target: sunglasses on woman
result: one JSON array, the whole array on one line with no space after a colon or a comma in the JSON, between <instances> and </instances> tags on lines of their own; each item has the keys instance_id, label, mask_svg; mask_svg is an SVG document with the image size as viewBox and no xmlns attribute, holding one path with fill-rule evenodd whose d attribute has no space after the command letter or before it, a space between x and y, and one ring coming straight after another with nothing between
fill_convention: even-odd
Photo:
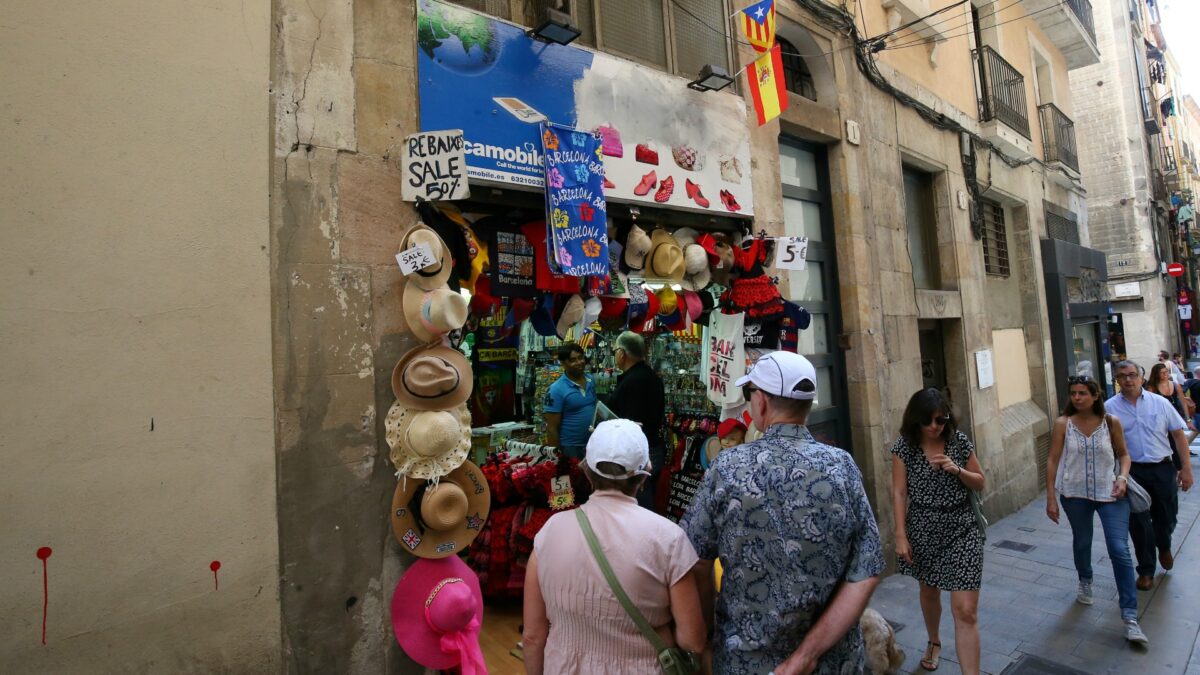
<instances>
[{"instance_id":1,"label":"sunglasses on woman","mask_svg":"<svg viewBox=\"0 0 1200 675\"><path fill-rule=\"evenodd\" d=\"M951 417L949 415L934 417L928 425L938 425L943 426L947 424L951 421Z\"/></svg>"},{"instance_id":2,"label":"sunglasses on woman","mask_svg":"<svg viewBox=\"0 0 1200 675\"><path fill-rule=\"evenodd\" d=\"M1068 385L1085 384L1085 385L1091 382L1091 378L1086 375L1068 376Z\"/></svg>"}]
</instances>

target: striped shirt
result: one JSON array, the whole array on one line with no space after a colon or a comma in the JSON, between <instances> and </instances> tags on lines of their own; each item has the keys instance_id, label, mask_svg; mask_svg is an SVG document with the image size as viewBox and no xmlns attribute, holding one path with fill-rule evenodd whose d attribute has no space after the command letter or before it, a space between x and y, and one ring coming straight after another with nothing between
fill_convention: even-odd
<instances>
[{"instance_id":1,"label":"striped shirt","mask_svg":"<svg viewBox=\"0 0 1200 675\"><path fill-rule=\"evenodd\" d=\"M553 515L534 540L539 582L550 626L545 649L544 672L559 675L584 674L637 675L660 672L656 652L619 603L594 558L574 513L568 511ZM699 558L682 529L667 519L639 506L636 500L613 490L593 493L583 508L603 551L626 594L668 644L673 644L669 589L693 568Z\"/></svg>"}]
</instances>

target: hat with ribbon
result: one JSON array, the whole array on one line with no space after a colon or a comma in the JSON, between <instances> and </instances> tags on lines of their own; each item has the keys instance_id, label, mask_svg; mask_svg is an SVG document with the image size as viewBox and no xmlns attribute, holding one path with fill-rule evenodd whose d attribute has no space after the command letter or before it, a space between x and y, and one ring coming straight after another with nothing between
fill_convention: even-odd
<instances>
[{"instance_id":1,"label":"hat with ribbon","mask_svg":"<svg viewBox=\"0 0 1200 675\"><path fill-rule=\"evenodd\" d=\"M585 304L582 298L578 295L573 295L567 302L562 311L556 323L555 334L561 339L565 339L568 330L580 322L584 316Z\"/></svg>"},{"instance_id":2,"label":"hat with ribbon","mask_svg":"<svg viewBox=\"0 0 1200 675\"><path fill-rule=\"evenodd\" d=\"M677 241L665 230L659 228L654 231L651 237L651 247L647 257L645 276L649 278L682 281L685 271L685 264L682 250Z\"/></svg>"},{"instance_id":3,"label":"hat with ribbon","mask_svg":"<svg viewBox=\"0 0 1200 675\"><path fill-rule=\"evenodd\" d=\"M681 283L684 288L689 290L698 291L704 288L710 283L712 278L707 254L704 248L697 244L691 244L684 247L685 274Z\"/></svg>"},{"instance_id":4,"label":"hat with ribbon","mask_svg":"<svg viewBox=\"0 0 1200 675\"><path fill-rule=\"evenodd\" d=\"M434 263L422 269L417 270L408 275L410 281L425 290L434 290L447 284L451 274L452 261L449 251L445 243L434 230L424 224L420 224L409 229L402 239L399 248L401 252L421 246L427 246L433 257Z\"/></svg>"},{"instance_id":5,"label":"hat with ribbon","mask_svg":"<svg viewBox=\"0 0 1200 675\"><path fill-rule=\"evenodd\" d=\"M402 299L402 309L405 320L414 336L424 342L432 342L439 339L447 333L461 328L466 321L468 314L468 303L465 297L444 287L427 291L416 284L405 281Z\"/></svg>"},{"instance_id":6,"label":"hat with ribbon","mask_svg":"<svg viewBox=\"0 0 1200 675\"><path fill-rule=\"evenodd\" d=\"M473 387L473 378L470 364L458 350L438 344L415 348L406 353L395 366L391 379L393 391L397 399L403 406L419 410L446 410L469 400Z\"/></svg>"},{"instance_id":7,"label":"hat with ribbon","mask_svg":"<svg viewBox=\"0 0 1200 675\"><path fill-rule=\"evenodd\" d=\"M464 675L486 675L487 669L479 642L483 612L483 598L478 576L457 556L440 560L418 560L411 565L397 584L391 600L391 620L396 639L406 654L421 666L441 671L457 668Z\"/></svg>"},{"instance_id":8,"label":"hat with ribbon","mask_svg":"<svg viewBox=\"0 0 1200 675\"><path fill-rule=\"evenodd\" d=\"M651 239L640 226L632 225L624 244L624 262L630 269L640 271L644 268L648 254L652 245Z\"/></svg>"},{"instance_id":9,"label":"hat with ribbon","mask_svg":"<svg viewBox=\"0 0 1200 675\"><path fill-rule=\"evenodd\" d=\"M432 482L406 477L400 478L393 496L391 520L394 535L403 549L418 557L434 559L452 556L467 547L481 531L490 509L490 492L485 476L479 468L468 460L437 481Z\"/></svg>"},{"instance_id":10,"label":"hat with ribbon","mask_svg":"<svg viewBox=\"0 0 1200 675\"><path fill-rule=\"evenodd\" d=\"M465 403L448 410L415 410L406 408L398 401L393 403L385 419L386 440L391 450L390 458L397 471L397 476L421 479L434 479L443 477L459 466L467 457L471 448L471 414Z\"/></svg>"}]
</instances>

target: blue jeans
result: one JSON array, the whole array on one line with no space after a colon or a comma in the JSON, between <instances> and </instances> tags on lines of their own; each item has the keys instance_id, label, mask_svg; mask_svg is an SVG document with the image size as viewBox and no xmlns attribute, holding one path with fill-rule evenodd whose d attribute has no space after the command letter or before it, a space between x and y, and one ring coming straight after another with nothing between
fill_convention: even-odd
<instances>
[{"instance_id":1,"label":"blue jeans","mask_svg":"<svg viewBox=\"0 0 1200 675\"><path fill-rule=\"evenodd\" d=\"M1094 513L1099 514L1118 591L1122 619L1137 619L1137 598L1134 567L1128 543L1130 512L1128 499L1122 499L1112 502L1100 502L1082 498L1059 498L1072 529L1074 562L1081 581L1092 581L1091 549L1093 533Z\"/></svg>"}]
</instances>

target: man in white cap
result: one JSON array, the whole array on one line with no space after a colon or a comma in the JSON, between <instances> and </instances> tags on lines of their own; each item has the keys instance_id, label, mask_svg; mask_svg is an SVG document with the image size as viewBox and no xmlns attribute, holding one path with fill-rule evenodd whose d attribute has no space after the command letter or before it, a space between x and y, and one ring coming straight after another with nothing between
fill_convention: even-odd
<instances>
[{"instance_id":1,"label":"man in white cap","mask_svg":"<svg viewBox=\"0 0 1200 675\"><path fill-rule=\"evenodd\" d=\"M733 674L862 672L865 662L864 642L858 622L885 566L876 521L863 488L861 474L848 452L817 442L804 425L817 394L816 370L804 356L780 351L763 355L737 384L742 387L756 427L765 434L759 440L723 451L713 462L681 523L701 559L696 568L705 610L712 604L712 561L720 557L724 571L713 636L714 672Z\"/></svg>"}]
</instances>

